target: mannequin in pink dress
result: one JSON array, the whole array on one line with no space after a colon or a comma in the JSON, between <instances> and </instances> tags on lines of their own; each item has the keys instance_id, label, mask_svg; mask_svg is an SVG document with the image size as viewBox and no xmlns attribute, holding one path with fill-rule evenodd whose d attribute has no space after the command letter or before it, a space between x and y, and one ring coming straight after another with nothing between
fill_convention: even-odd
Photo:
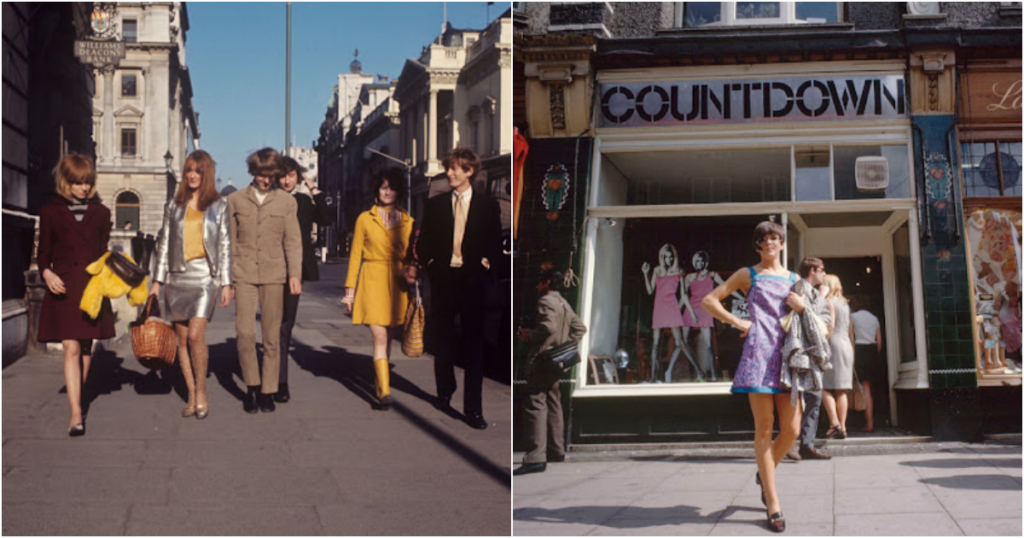
<instances>
[{"instance_id":1,"label":"mannequin in pink dress","mask_svg":"<svg viewBox=\"0 0 1024 538\"><path fill-rule=\"evenodd\" d=\"M708 271L709 259L708 253L702 250L695 253L692 258L691 262L696 272L686 275L683 288L683 303L684 310L682 335L684 342L689 342L690 328L699 328L698 341L696 349L697 360L699 364L698 371L698 381L704 380L704 376L709 376L711 381L717 381L717 376L711 338L711 330L714 324L712 316L701 306L701 302L706 295L718 285L723 283L722 278L715 272ZM731 294L741 300L745 299L737 291Z\"/></svg>"},{"instance_id":2,"label":"mannequin in pink dress","mask_svg":"<svg viewBox=\"0 0 1024 538\"><path fill-rule=\"evenodd\" d=\"M658 351L662 328L670 328L676 345L665 373L665 382L671 382L672 371L680 352L685 352L688 359L697 371L700 371L692 354L686 347L681 331L684 321L681 311L683 300L680 295L683 274L678 264L678 255L674 246L666 244L659 249L659 266L655 268L652 275L649 263L644 262L641 268L648 294L655 295L652 319L653 339L651 376L648 382L661 382L657 375Z\"/></svg>"}]
</instances>

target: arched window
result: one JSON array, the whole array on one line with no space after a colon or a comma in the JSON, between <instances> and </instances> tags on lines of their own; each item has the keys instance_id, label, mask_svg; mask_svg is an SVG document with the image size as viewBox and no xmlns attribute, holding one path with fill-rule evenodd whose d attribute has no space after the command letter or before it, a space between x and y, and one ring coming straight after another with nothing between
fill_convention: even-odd
<instances>
[{"instance_id":1,"label":"arched window","mask_svg":"<svg viewBox=\"0 0 1024 538\"><path fill-rule=\"evenodd\" d=\"M140 200L138 195L130 191L124 191L117 195L115 202L115 224L117 229L126 229L135 230L139 229L140 219Z\"/></svg>"}]
</instances>

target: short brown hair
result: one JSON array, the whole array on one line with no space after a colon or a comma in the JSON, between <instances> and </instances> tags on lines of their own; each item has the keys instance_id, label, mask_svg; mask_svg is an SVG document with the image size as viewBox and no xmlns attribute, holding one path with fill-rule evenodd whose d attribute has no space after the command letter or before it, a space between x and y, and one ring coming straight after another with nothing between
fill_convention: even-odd
<instances>
[{"instance_id":1,"label":"short brown hair","mask_svg":"<svg viewBox=\"0 0 1024 538\"><path fill-rule=\"evenodd\" d=\"M190 166L194 166L201 176L202 180L198 189L199 193L198 207L199 211L203 211L219 199L220 195L216 189L216 183L215 162L209 154L203 150L197 150L186 157L181 180L175 198L175 203L180 207L186 206L192 195L185 178Z\"/></svg>"},{"instance_id":2,"label":"short brown hair","mask_svg":"<svg viewBox=\"0 0 1024 538\"><path fill-rule=\"evenodd\" d=\"M460 166L467 173L470 169L474 170L469 179L473 180L482 167L481 162L477 154L470 149L465 147L457 147L449 152L442 162L443 166L447 170L454 166Z\"/></svg>"},{"instance_id":3,"label":"short brown hair","mask_svg":"<svg viewBox=\"0 0 1024 538\"><path fill-rule=\"evenodd\" d=\"M274 148L266 147L251 154L246 160L249 175L255 176L272 177L275 181L283 175L282 168L281 156Z\"/></svg>"},{"instance_id":4,"label":"short brown hair","mask_svg":"<svg viewBox=\"0 0 1024 538\"><path fill-rule=\"evenodd\" d=\"M91 160L80 153L71 152L62 157L54 169L57 193L68 201L72 201L71 185L85 183L92 187L87 195L87 199L93 197L96 193L96 173Z\"/></svg>"},{"instance_id":5,"label":"short brown hair","mask_svg":"<svg viewBox=\"0 0 1024 538\"><path fill-rule=\"evenodd\" d=\"M801 260L799 268L799 273L802 278L807 278L812 270L823 268L824 264L822 260L816 257L806 257Z\"/></svg>"},{"instance_id":6,"label":"short brown hair","mask_svg":"<svg viewBox=\"0 0 1024 538\"><path fill-rule=\"evenodd\" d=\"M779 236L783 244L785 243L785 229L780 225L772 221L763 221L756 226L753 235L753 244L755 250L759 250L763 241L767 236L774 235Z\"/></svg>"},{"instance_id":7,"label":"short brown hair","mask_svg":"<svg viewBox=\"0 0 1024 538\"><path fill-rule=\"evenodd\" d=\"M305 179L306 168L293 158L284 154L281 158L281 177L283 177L294 171L297 173L299 182Z\"/></svg>"}]
</instances>

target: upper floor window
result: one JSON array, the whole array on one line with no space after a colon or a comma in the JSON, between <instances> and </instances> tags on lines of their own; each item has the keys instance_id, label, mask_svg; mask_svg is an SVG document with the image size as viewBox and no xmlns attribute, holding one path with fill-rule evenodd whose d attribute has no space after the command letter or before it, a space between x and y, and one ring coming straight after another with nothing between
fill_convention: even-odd
<instances>
[{"instance_id":1,"label":"upper floor window","mask_svg":"<svg viewBox=\"0 0 1024 538\"><path fill-rule=\"evenodd\" d=\"M138 40L138 24L136 20L132 19L124 19L122 22L122 35L124 43L136 43Z\"/></svg>"},{"instance_id":2,"label":"upper floor window","mask_svg":"<svg viewBox=\"0 0 1024 538\"><path fill-rule=\"evenodd\" d=\"M126 128L121 130L121 156L135 156L137 153L137 147L136 128Z\"/></svg>"},{"instance_id":3,"label":"upper floor window","mask_svg":"<svg viewBox=\"0 0 1024 538\"><path fill-rule=\"evenodd\" d=\"M809 24L835 23L841 21L841 3L837 2L683 2L679 26L688 27L761 25Z\"/></svg>"},{"instance_id":4,"label":"upper floor window","mask_svg":"<svg viewBox=\"0 0 1024 538\"><path fill-rule=\"evenodd\" d=\"M1021 175L1022 144L1019 140L1010 142L994 140L992 141L965 143L961 144L961 165L963 173L964 197L1022 196Z\"/></svg>"},{"instance_id":5,"label":"upper floor window","mask_svg":"<svg viewBox=\"0 0 1024 538\"><path fill-rule=\"evenodd\" d=\"M124 74L121 79L121 83L122 96L136 96L137 83L137 79L136 75L130 75Z\"/></svg>"}]
</instances>

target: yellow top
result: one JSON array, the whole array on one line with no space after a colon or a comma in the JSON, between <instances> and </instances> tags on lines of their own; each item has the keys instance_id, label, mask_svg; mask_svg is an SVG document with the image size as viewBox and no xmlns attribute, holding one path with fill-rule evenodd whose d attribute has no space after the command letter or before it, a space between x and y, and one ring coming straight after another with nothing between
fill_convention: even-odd
<instances>
[{"instance_id":1,"label":"yellow top","mask_svg":"<svg viewBox=\"0 0 1024 538\"><path fill-rule=\"evenodd\" d=\"M184 238L185 256L186 262L205 257L206 253L203 241L203 212L188 207L186 211L184 230Z\"/></svg>"}]
</instances>

